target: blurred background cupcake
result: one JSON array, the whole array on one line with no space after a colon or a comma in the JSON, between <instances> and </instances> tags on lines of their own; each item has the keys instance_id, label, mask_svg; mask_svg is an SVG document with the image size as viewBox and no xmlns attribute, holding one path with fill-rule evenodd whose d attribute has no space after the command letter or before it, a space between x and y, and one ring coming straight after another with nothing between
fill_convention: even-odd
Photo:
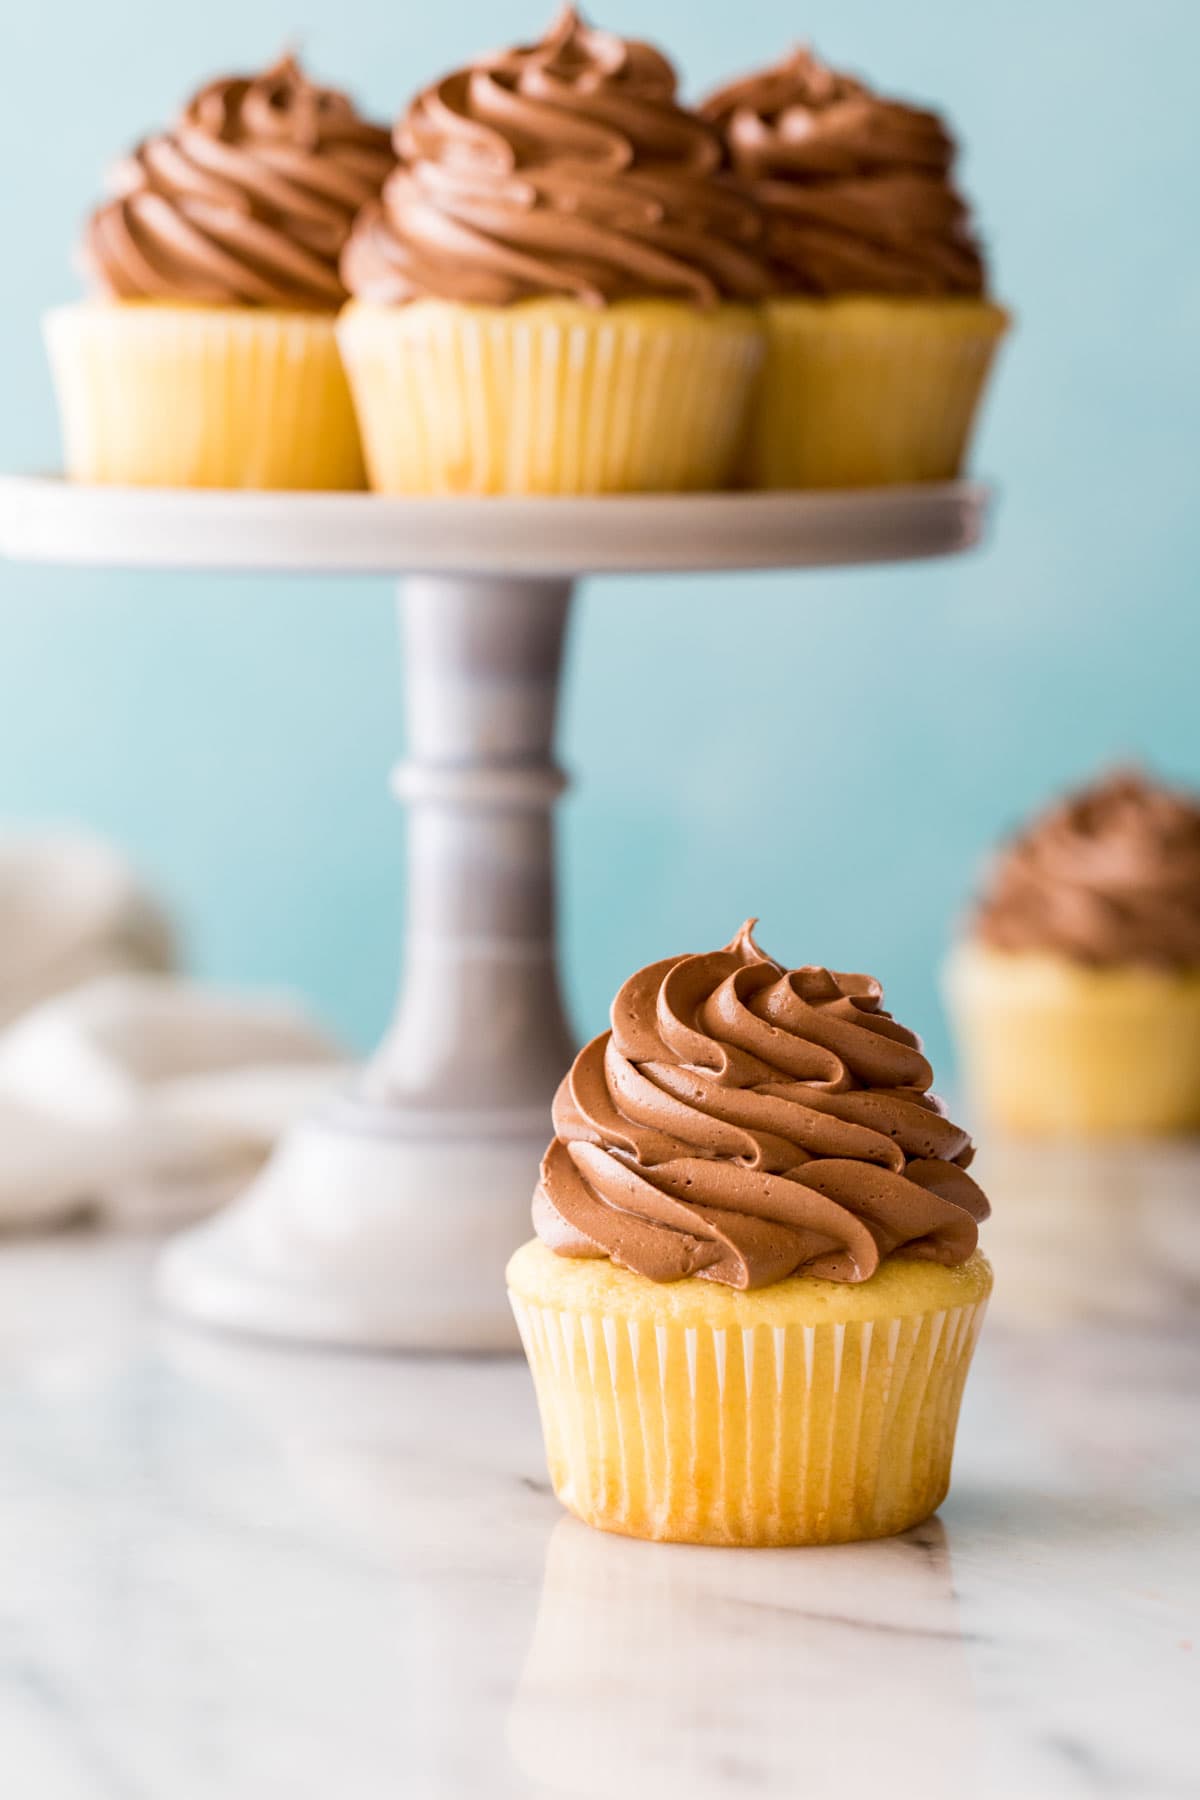
<instances>
[{"instance_id":1,"label":"blurred background cupcake","mask_svg":"<svg viewBox=\"0 0 1200 1800\"><path fill-rule=\"evenodd\" d=\"M675 69L655 48L589 27L567 7L539 43L482 57L419 94L396 130L401 165L355 228L341 265L353 298L338 331L359 410L372 486L385 491L431 494L564 493L719 488L734 472L762 350L761 324L751 305L769 289L758 209L721 171L722 147L716 130L677 103Z\"/></svg>"},{"instance_id":2,"label":"blurred background cupcake","mask_svg":"<svg viewBox=\"0 0 1200 1800\"><path fill-rule=\"evenodd\" d=\"M966 205L953 182L955 143L937 114L881 97L858 80L825 66L807 49L798 49L778 64L714 91L701 110L723 133L731 165L764 208L770 263L780 291L766 306L768 352L749 449L749 483L767 487L849 487L953 478L963 467L976 409L1008 315L988 299L984 261Z\"/></svg>"},{"instance_id":3,"label":"blurred background cupcake","mask_svg":"<svg viewBox=\"0 0 1200 1800\"><path fill-rule=\"evenodd\" d=\"M219 78L198 91L169 131L146 138L113 173L113 197L94 213L86 229L82 258L97 298L58 309L47 319L47 338L60 409L68 474L82 481L198 487L305 488L361 487L364 475L357 428L334 334L334 318L344 298L337 260L358 207L377 194L393 161L387 132L363 120L345 95L313 84L290 55L259 76Z\"/></svg>"},{"instance_id":4,"label":"blurred background cupcake","mask_svg":"<svg viewBox=\"0 0 1200 1800\"><path fill-rule=\"evenodd\" d=\"M1121 770L1049 807L1000 853L962 941L947 965L947 996L957 1030L966 1081L981 1119L1013 1133L1094 1136L1189 1132L1200 1126L1200 798L1165 785L1136 770Z\"/></svg>"}]
</instances>

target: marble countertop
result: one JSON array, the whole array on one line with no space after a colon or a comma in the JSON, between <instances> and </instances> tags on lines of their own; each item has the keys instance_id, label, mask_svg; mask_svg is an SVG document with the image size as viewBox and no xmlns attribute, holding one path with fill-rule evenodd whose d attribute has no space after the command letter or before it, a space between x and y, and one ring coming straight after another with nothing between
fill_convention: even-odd
<instances>
[{"instance_id":1,"label":"marble countertop","mask_svg":"<svg viewBox=\"0 0 1200 1800\"><path fill-rule=\"evenodd\" d=\"M157 1319L146 1300L150 1242L79 1235L0 1248L0 1769L12 1800L536 1800L539 1796L714 1800L738 1796L910 1800L1183 1800L1200 1792L1200 1430L1200 1349L1193 1312L1037 1326L990 1323L968 1391L953 1492L940 1517L893 1543L820 1550L738 1552L650 1546L596 1535L562 1515L546 1485L531 1386L521 1361L334 1357L209 1339Z\"/></svg>"}]
</instances>

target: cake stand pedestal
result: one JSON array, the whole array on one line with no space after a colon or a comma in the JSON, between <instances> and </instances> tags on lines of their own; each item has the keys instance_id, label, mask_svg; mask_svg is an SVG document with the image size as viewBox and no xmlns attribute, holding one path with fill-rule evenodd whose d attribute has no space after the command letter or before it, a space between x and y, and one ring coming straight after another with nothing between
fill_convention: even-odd
<instances>
[{"instance_id":1,"label":"cake stand pedestal","mask_svg":"<svg viewBox=\"0 0 1200 1800\"><path fill-rule=\"evenodd\" d=\"M954 554L979 540L986 494L968 483L841 493L422 501L353 494L305 495L85 488L51 477L0 477L0 551L29 560L139 568L402 574L400 611L410 754L394 773L394 790L409 809L408 929L400 996L391 1028L350 1093L290 1133L244 1196L212 1220L173 1239L158 1265L159 1295L172 1310L209 1324L265 1335L362 1347L484 1351L517 1347L502 1276L508 1254L528 1234L530 1198L549 1131L549 1101L575 1050L563 1009L556 960L553 805L565 782L552 757L561 665L572 586L580 574L835 566Z\"/></svg>"}]
</instances>

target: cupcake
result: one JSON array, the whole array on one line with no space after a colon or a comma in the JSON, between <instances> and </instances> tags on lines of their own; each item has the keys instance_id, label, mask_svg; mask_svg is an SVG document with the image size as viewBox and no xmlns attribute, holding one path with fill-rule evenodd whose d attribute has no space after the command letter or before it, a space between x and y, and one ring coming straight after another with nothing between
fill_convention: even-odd
<instances>
[{"instance_id":1,"label":"cupcake","mask_svg":"<svg viewBox=\"0 0 1200 1800\"><path fill-rule=\"evenodd\" d=\"M750 187L766 215L767 245L778 294L766 303L767 356L748 453L748 477L753 485L773 488L855 487L949 479L960 474L987 373L1008 317L986 297L985 265L965 205L953 182L955 143L936 114L880 97L859 81L832 70L801 48L778 65L714 92L701 110L724 135L730 164Z\"/></svg>"},{"instance_id":2,"label":"cupcake","mask_svg":"<svg viewBox=\"0 0 1200 1800\"><path fill-rule=\"evenodd\" d=\"M638 1537L731 1545L825 1543L892 1535L927 1517L946 1495L961 1392L992 1280L976 1239L989 1205L967 1171L973 1146L929 1092L932 1075L917 1038L885 1012L877 981L813 967L787 971L757 948L749 922L725 950L664 960L631 977L614 1000L611 1029L582 1050L554 1100L554 1134L533 1204L536 1239L518 1251L507 1268L510 1294L537 1388L551 1478L561 1502L592 1526Z\"/></svg>"},{"instance_id":3,"label":"cupcake","mask_svg":"<svg viewBox=\"0 0 1200 1800\"><path fill-rule=\"evenodd\" d=\"M399 165L378 204L363 211L342 259L343 278L353 297L338 332L358 408L372 485L382 491L434 495L562 494L718 488L734 473L762 348L762 325L752 305L770 285L761 252L762 223L757 207L721 169L722 149L717 131L677 103L675 70L655 48L589 28L568 7L538 44L485 56L418 95L396 130Z\"/></svg>"},{"instance_id":4,"label":"cupcake","mask_svg":"<svg viewBox=\"0 0 1200 1800\"><path fill-rule=\"evenodd\" d=\"M47 322L47 341L60 405L68 474L82 481L195 487L334 488L363 486L364 473L355 417L336 343L333 320L345 296L337 263L356 210L378 193L392 162L388 132L363 121L345 95L313 85L290 56L260 76L214 80L192 99L171 131L144 140L114 174L113 195L88 222L82 256L97 297L53 312Z\"/></svg>"},{"instance_id":5,"label":"cupcake","mask_svg":"<svg viewBox=\"0 0 1200 1800\"><path fill-rule=\"evenodd\" d=\"M1014 1132L1101 1135L1180 1132L1200 1128L1200 798L1159 784L1138 772L1120 771L1045 811L1002 852L964 939L952 955L947 969L947 997L957 1027L966 1079L982 1116Z\"/></svg>"}]
</instances>

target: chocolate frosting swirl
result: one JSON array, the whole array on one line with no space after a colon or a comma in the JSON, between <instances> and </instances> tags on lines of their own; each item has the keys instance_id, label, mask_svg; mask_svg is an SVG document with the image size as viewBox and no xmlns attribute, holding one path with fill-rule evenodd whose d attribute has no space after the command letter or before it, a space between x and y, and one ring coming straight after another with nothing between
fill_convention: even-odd
<instances>
[{"instance_id":1,"label":"chocolate frosting swirl","mask_svg":"<svg viewBox=\"0 0 1200 1800\"><path fill-rule=\"evenodd\" d=\"M916 1036L883 1011L881 986L870 977L808 967L787 971L758 949L750 920L726 949L670 959L641 970L622 987L612 1007L612 1029L585 1046L555 1097L555 1138L543 1161L533 1212L538 1238L563 1256L602 1257L658 1282L696 1276L746 1290L767 1285L799 1271L842 1282L864 1282L892 1252L954 1265L970 1257L989 1204L966 1170L974 1147L928 1091L933 1076Z\"/></svg>"},{"instance_id":2,"label":"chocolate frosting swirl","mask_svg":"<svg viewBox=\"0 0 1200 1800\"><path fill-rule=\"evenodd\" d=\"M333 310L345 299L337 263L357 209L377 195L394 160L388 132L361 119L345 95L312 84L290 55L259 77L228 77L208 84L189 103L171 131L145 139L114 173L114 197L92 216L85 233L84 262L102 291L117 298Z\"/></svg>"},{"instance_id":3,"label":"chocolate frosting swirl","mask_svg":"<svg viewBox=\"0 0 1200 1800\"><path fill-rule=\"evenodd\" d=\"M1039 816L1001 855L974 921L977 938L995 948L1013 952L1048 951L1097 967L1134 963L1200 970L1200 798L1151 781L1139 771L1119 770L1087 789L1072 794Z\"/></svg>"},{"instance_id":4,"label":"chocolate frosting swirl","mask_svg":"<svg viewBox=\"0 0 1200 1800\"><path fill-rule=\"evenodd\" d=\"M700 109L723 133L732 165L751 187L767 215L767 240L774 269L787 290L815 294L982 295L985 284L984 263L971 229L968 210L950 178L957 149L937 114L878 96L858 80L829 68L801 47L772 68L717 90Z\"/></svg>"},{"instance_id":5,"label":"chocolate frosting swirl","mask_svg":"<svg viewBox=\"0 0 1200 1800\"><path fill-rule=\"evenodd\" d=\"M587 27L568 6L537 45L496 53L443 79L419 95L395 133L402 164L385 186L382 203L363 212L342 260L345 285L360 298L389 305L428 297L495 306L559 295L597 307L624 298L664 296L710 307L723 298L757 299L770 286L761 254L762 220L751 198L721 170L722 148L718 132L676 102L676 72L656 48Z\"/></svg>"}]
</instances>

